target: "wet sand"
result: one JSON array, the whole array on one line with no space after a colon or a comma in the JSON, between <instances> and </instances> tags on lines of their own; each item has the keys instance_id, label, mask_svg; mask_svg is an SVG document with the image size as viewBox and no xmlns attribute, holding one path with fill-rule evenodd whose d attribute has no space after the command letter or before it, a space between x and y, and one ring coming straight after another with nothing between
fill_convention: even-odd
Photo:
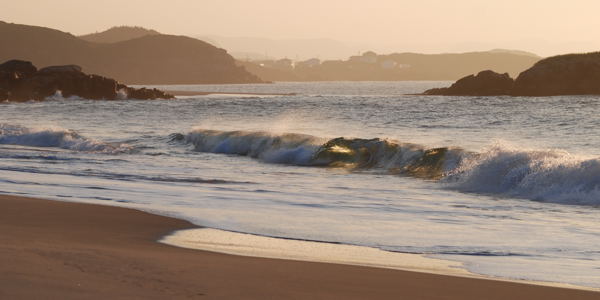
<instances>
[{"instance_id":1,"label":"wet sand","mask_svg":"<svg viewBox=\"0 0 600 300\"><path fill-rule=\"evenodd\" d=\"M155 241L175 230L196 227L188 222L123 208L53 201L0 195L0 299L551 299L600 299L600 292L531 285L518 283L346 265L246 257L172 247Z\"/></svg>"}]
</instances>

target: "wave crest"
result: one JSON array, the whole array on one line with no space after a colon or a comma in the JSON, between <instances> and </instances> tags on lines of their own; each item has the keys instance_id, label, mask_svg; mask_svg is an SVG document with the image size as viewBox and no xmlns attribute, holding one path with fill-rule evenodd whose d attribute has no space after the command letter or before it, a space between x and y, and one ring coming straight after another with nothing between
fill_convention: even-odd
<instances>
[{"instance_id":1,"label":"wave crest","mask_svg":"<svg viewBox=\"0 0 600 300\"><path fill-rule=\"evenodd\" d=\"M456 147L428 148L420 145L377 138L371 139L349 138L340 137L329 140L308 135L296 134L275 134L267 132L229 131L203 130L199 129L186 134L174 134L171 139L194 145L194 151L242 155L256 158L264 162L311 166L343 167L355 170L368 170L440 181L446 188L466 192L522 198L541 201L570 204L600 205L600 159L576 157L564 151L548 150L528 150L497 144L480 153L469 152Z\"/></svg>"},{"instance_id":2,"label":"wave crest","mask_svg":"<svg viewBox=\"0 0 600 300\"><path fill-rule=\"evenodd\" d=\"M80 135L76 132L72 130L56 128L51 128L31 129L23 126L4 124L0 124L0 144L5 144L26 146L39 147L52 147L66 149L75 151L109 153L119 153L131 151L133 148L126 144L112 143L108 143L86 138Z\"/></svg>"},{"instance_id":3,"label":"wave crest","mask_svg":"<svg viewBox=\"0 0 600 300\"><path fill-rule=\"evenodd\" d=\"M585 158L574 156L565 151L549 150L525 150L505 145L496 144L490 147L486 151L465 158L458 168L446 176L445 181L452 187L460 191L489 194L498 194L507 196L559 203L600 205L600 160L596 158Z\"/></svg>"},{"instance_id":4,"label":"wave crest","mask_svg":"<svg viewBox=\"0 0 600 300\"><path fill-rule=\"evenodd\" d=\"M241 155L259 159L266 162L301 165L310 165L313 154L319 146L319 139L310 135L294 134L290 134L276 135L265 132L230 131L200 130L196 130L186 135L172 135L174 140L180 140L193 145L196 151L204 152Z\"/></svg>"},{"instance_id":5,"label":"wave crest","mask_svg":"<svg viewBox=\"0 0 600 300\"><path fill-rule=\"evenodd\" d=\"M232 154L252 157L267 162L299 165L306 166L318 166L341 167L352 169L369 170L381 170L392 173L406 173L416 177L431 178L439 178L454 168L460 159L463 151L457 148L443 148L427 149L422 146L414 144L402 144L394 141L383 139L366 139L341 137L328 140L323 138L301 134L274 134L267 132L202 130L198 129L186 134L171 134L171 139L194 145L194 151L215 153Z\"/></svg>"}]
</instances>

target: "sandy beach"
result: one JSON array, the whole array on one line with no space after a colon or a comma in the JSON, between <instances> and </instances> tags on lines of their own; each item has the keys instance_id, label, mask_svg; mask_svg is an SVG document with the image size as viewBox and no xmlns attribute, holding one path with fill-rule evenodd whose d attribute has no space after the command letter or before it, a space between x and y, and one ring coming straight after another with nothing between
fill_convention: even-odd
<instances>
[{"instance_id":1,"label":"sandy beach","mask_svg":"<svg viewBox=\"0 0 600 300\"><path fill-rule=\"evenodd\" d=\"M598 299L599 294L594 292L481 279L466 278L405 271L333 264L245 257L179 248L157 243L158 239L175 230L196 227L188 222L124 208L44 200L0 195L0 299L249 299L571 299Z\"/></svg>"}]
</instances>

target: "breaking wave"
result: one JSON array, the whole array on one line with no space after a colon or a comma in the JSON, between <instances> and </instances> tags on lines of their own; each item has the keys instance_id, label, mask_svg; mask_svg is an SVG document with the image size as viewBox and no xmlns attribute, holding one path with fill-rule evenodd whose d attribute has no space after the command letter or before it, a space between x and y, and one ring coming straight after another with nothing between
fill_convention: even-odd
<instances>
[{"instance_id":1,"label":"breaking wave","mask_svg":"<svg viewBox=\"0 0 600 300\"><path fill-rule=\"evenodd\" d=\"M335 138L329 140L304 134L284 134L278 135L265 132L231 131L196 130L186 135L180 134L171 134L171 141L180 141L193 145L195 151L215 153L232 154L252 157L265 162L311 166L341 167L357 170L382 170L396 174L407 174L418 177L436 179L443 177L449 171L454 170L465 152L459 148L437 148L427 149L419 145L407 143L400 143L385 139Z\"/></svg>"},{"instance_id":2,"label":"breaking wave","mask_svg":"<svg viewBox=\"0 0 600 300\"><path fill-rule=\"evenodd\" d=\"M56 128L49 128L31 129L23 126L4 124L0 124L0 144L40 147L53 147L76 151L106 153L112 154L132 151L133 147L126 144L104 142L86 138L80 135L76 132L72 130Z\"/></svg>"},{"instance_id":3,"label":"breaking wave","mask_svg":"<svg viewBox=\"0 0 600 300\"><path fill-rule=\"evenodd\" d=\"M241 155L259 159L266 162L273 163L291 164L300 165L311 165L314 152L319 148L320 139L309 135L295 134L291 134L273 135L266 132L257 132L231 131L227 132L211 130L197 130L186 135L180 134L171 134L171 141L182 141L193 145L196 151L204 152Z\"/></svg>"},{"instance_id":4,"label":"breaking wave","mask_svg":"<svg viewBox=\"0 0 600 300\"><path fill-rule=\"evenodd\" d=\"M588 205L600 205L600 158L588 158L572 155L566 151L552 150L525 150L505 145L497 144L491 146L481 153L471 155L464 158L460 166L447 175L444 180L449 186L460 191L496 195L501 195L549 202Z\"/></svg>"},{"instance_id":5,"label":"breaking wave","mask_svg":"<svg viewBox=\"0 0 600 300\"><path fill-rule=\"evenodd\" d=\"M469 152L457 147L426 148L420 145L379 138L368 139L339 137L329 140L313 136L300 134L274 134L267 132L203 130L199 129L186 134L171 134L171 140L192 145L195 151L249 156L265 162L309 166L342 167L358 171L367 170L415 177L438 181L446 188L466 192L522 198L546 202L589 205L600 205L600 159L574 156L564 151L550 150L533 150L521 149L500 144L493 145L481 153Z\"/></svg>"}]
</instances>

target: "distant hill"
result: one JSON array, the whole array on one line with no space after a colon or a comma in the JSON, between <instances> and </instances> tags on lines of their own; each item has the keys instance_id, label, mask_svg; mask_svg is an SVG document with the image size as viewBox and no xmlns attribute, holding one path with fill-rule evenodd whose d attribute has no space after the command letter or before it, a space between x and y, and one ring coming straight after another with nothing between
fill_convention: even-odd
<instances>
[{"instance_id":1,"label":"distant hill","mask_svg":"<svg viewBox=\"0 0 600 300\"><path fill-rule=\"evenodd\" d=\"M80 36L78 37L86 41L98 43L114 43L133 39L143 37L149 35L159 35L160 33L154 30L148 29L142 27L122 26L116 26L118 27L113 27L103 32L95 33Z\"/></svg>"},{"instance_id":2,"label":"distant hill","mask_svg":"<svg viewBox=\"0 0 600 300\"><path fill-rule=\"evenodd\" d=\"M307 39L277 39L253 37L231 37L212 35L194 36L196 37L223 48L228 49L231 53L240 54L234 56L238 59L242 60L253 59L284 58L296 59L303 60L315 57L322 59L338 59L357 54L361 50L369 47L358 43L344 42L332 39L321 38ZM250 56L245 54L253 54Z\"/></svg>"},{"instance_id":3,"label":"distant hill","mask_svg":"<svg viewBox=\"0 0 600 300\"><path fill-rule=\"evenodd\" d=\"M370 51L358 56L352 56L346 60L330 60L322 61L315 59L294 63L289 60L284 59L276 61L244 61L238 62L251 72L265 80L274 81L389 81L412 80L455 80L482 70L491 70L501 73L508 73L514 77L537 62L542 58L532 54L510 50L493 50L491 51L462 53L438 54L396 53L384 55L379 55Z\"/></svg>"},{"instance_id":4,"label":"distant hill","mask_svg":"<svg viewBox=\"0 0 600 300\"><path fill-rule=\"evenodd\" d=\"M529 56L539 58L541 59L541 57L534 53L529 52L520 50L504 49L494 49L489 51L489 52L496 53L507 53L511 54Z\"/></svg>"},{"instance_id":5,"label":"distant hill","mask_svg":"<svg viewBox=\"0 0 600 300\"><path fill-rule=\"evenodd\" d=\"M0 62L15 59L28 60L40 67L56 65L76 64L82 66L85 72L113 78L128 84L189 84L212 83L251 83L262 82L259 78L237 65L234 59L224 50L199 40L183 36L155 34L113 43L97 43L84 40L65 32L43 27L13 24L0 21Z\"/></svg>"}]
</instances>

